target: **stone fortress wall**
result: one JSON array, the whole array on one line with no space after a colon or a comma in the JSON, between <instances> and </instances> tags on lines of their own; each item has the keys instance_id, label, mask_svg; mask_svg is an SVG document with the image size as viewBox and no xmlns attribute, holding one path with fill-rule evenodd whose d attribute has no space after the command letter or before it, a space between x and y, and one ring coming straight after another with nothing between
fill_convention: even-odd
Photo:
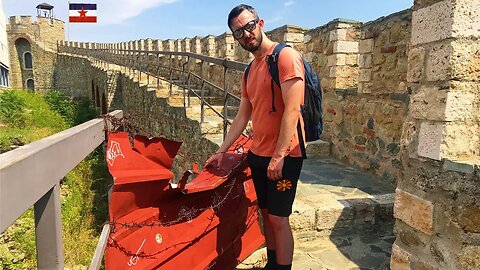
<instances>
[{"instance_id":1,"label":"stone fortress wall","mask_svg":"<svg viewBox=\"0 0 480 270\"><path fill-rule=\"evenodd\" d=\"M34 88L38 91L46 91L52 88L54 84L53 79L53 73L55 66L57 46L57 41L64 41L64 22L56 19L41 17L37 17L36 21L30 16L11 16L7 25L8 44L10 55L10 87L15 88L27 88L27 81L29 80L34 84ZM34 67L25 66L24 57L25 53L30 53Z\"/></svg>"}]
</instances>

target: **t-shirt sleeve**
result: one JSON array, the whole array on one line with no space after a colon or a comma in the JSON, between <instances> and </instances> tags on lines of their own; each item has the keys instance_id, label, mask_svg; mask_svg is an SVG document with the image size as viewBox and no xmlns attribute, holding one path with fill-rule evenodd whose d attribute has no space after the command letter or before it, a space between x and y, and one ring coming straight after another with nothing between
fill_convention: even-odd
<instances>
[{"instance_id":1,"label":"t-shirt sleeve","mask_svg":"<svg viewBox=\"0 0 480 270\"><path fill-rule=\"evenodd\" d=\"M304 69L303 60L300 55L297 51L290 47L286 47L281 50L278 61L279 74L279 78L280 84L288 80L295 78L300 78L304 81Z\"/></svg>"}]
</instances>

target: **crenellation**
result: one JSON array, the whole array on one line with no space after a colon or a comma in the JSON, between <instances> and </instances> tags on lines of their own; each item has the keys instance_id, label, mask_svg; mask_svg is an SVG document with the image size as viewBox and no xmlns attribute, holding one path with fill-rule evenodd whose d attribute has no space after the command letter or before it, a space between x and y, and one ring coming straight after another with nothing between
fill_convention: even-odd
<instances>
[{"instance_id":1,"label":"crenellation","mask_svg":"<svg viewBox=\"0 0 480 270\"><path fill-rule=\"evenodd\" d=\"M191 45L190 43L191 52L198 54L201 54L201 50L202 46L201 43L202 37L196 36L190 40Z\"/></svg>"},{"instance_id":2,"label":"crenellation","mask_svg":"<svg viewBox=\"0 0 480 270\"><path fill-rule=\"evenodd\" d=\"M170 39L163 41L163 50L166 51L174 51L174 40Z\"/></svg>"},{"instance_id":3,"label":"crenellation","mask_svg":"<svg viewBox=\"0 0 480 270\"><path fill-rule=\"evenodd\" d=\"M157 39L153 41L153 50L156 51L163 51L163 44L162 40L158 39Z\"/></svg>"},{"instance_id":4,"label":"crenellation","mask_svg":"<svg viewBox=\"0 0 480 270\"><path fill-rule=\"evenodd\" d=\"M145 50L149 51L153 51L153 40L150 38L148 38L146 39Z\"/></svg>"},{"instance_id":5,"label":"crenellation","mask_svg":"<svg viewBox=\"0 0 480 270\"><path fill-rule=\"evenodd\" d=\"M190 52L191 51L190 48L191 42L190 38L185 38L181 40L182 51L186 52Z\"/></svg>"},{"instance_id":6,"label":"crenellation","mask_svg":"<svg viewBox=\"0 0 480 270\"><path fill-rule=\"evenodd\" d=\"M212 35L208 35L208 36L202 39L202 54L213 57L215 57L216 52L215 49L215 37Z\"/></svg>"},{"instance_id":7,"label":"crenellation","mask_svg":"<svg viewBox=\"0 0 480 270\"><path fill-rule=\"evenodd\" d=\"M224 58L229 60L233 60L235 51L235 41L232 34L230 33L225 33L215 38L216 57L220 58Z\"/></svg>"},{"instance_id":8,"label":"crenellation","mask_svg":"<svg viewBox=\"0 0 480 270\"><path fill-rule=\"evenodd\" d=\"M176 52L181 52L182 50L182 43L181 45L182 40L180 39L175 39L174 42L174 47Z\"/></svg>"}]
</instances>

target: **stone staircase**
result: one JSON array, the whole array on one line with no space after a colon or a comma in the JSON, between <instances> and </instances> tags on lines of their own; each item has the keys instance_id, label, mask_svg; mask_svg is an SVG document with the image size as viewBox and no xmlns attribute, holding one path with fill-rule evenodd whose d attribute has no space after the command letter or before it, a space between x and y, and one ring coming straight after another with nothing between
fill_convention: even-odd
<instances>
[{"instance_id":1,"label":"stone staircase","mask_svg":"<svg viewBox=\"0 0 480 270\"><path fill-rule=\"evenodd\" d=\"M307 158L304 163L297 190L297 194L290 220L295 239L295 249L293 269L303 270L312 269L389 269L390 250L394 241L393 230L394 221L393 216L394 186L373 176L361 172L354 168L336 161L330 157L330 143L321 140L307 144ZM145 74L139 82L137 73L131 73L131 78L146 86L160 97L166 98L170 106L183 108L185 103L183 87L180 80L175 80L173 86L167 81L150 77L148 81ZM204 106L204 120L200 127L205 137L220 145L223 140L223 121L211 108ZM261 269L266 262L266 248L261 248L239 265L237 269ZM196 97L190 97L190 107L186 108L186 116L200 123L200 100ZM209 100L216 111L222 113L223 103L220 97L210 96ZM230 111L236 111L233 106Z\"/></svg>"}]
</instances>

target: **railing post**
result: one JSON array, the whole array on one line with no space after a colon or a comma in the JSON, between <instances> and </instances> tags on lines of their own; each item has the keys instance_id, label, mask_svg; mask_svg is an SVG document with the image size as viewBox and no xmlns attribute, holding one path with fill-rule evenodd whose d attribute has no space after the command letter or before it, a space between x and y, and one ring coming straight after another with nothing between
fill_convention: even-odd
<instances>
[{"instance_id":1,"label":"railing post","mask_svg":"<svg viewBox=\"0 0 480 270\"><path fill-rule=\"evenodd\" d=\"M191 73L189 72L187 80L188 90L187 94L188 104L189 109L191 106L191 98L190 100L191 94L191 86L190 81L191 77Z\"/></svg>"},{"instance_id":2,"label":"railing post","mask_svg":"<svg viewBox=\"0 0 480 270\"><path fill-rule=\"evenodd\" d=\"M203 75L204 67L204 62L202 59L201 64L200 76L202 81L201 82L201 87L200 91L201 99L200 97L201 107L201 123L205 122L204 121L204 91L205 79L203 78L204 74Z\"/></svg>"},{"instance_id":3,"label":"railing post","mask_svg":"<svg viewBox=\"0 0 480 270\"><path fill-rule=\"evenodd\" d=\"M188 65L189 61L189 56L186 57L186 61L182 66L182 71L183 77L184 79L182 83L183 89L183 103L185 109L186 107L186 88L188 77L190 75L186 75L185 72L185 66Z\"/></svg>"},{"instance_id":4,"label":"railing post","mask_svg":"<svg viewBox=\"0 0 480 270\"><path fill-rule=\"evenodd\" d=\"M199 122L203 123L204 121L204 95L205 81L206 80L202 79L201 92L201 121Z\"/></svg>"},{"instance_id":5,"label":"railing post","mask_svg":"<svg viewBox=\"0 0 480 270\"><path fill-rule=\"evenodd\" d=\"M150 54L151 53L146 53L147 60L146 61L146 69L147 81L147 85L149 85L149 76L150 78L149 73L150 75L149 70Z\"/></svg>"},{"instance_id":6,"label":"railing post","mask_svg":"<svg viewBox=\"0 0 480 270\"><path fill-rule=\"evenodd\" d=\"M173 87L173 55L170 55L169 66L170 70L169 79L170 84L169 95L170 96L172 95Z\"/></svg>"},{"instance_id":7,"label":"railing post","mask_svg":"<svg viewBox=\"0 0 480 270\"><path fill-rule=\"evenodd\" d=\"M35 226L37 257L37 261L38 269L64 269L64 259L62 233L61 207L60 196L60 187L59 183L51 189L40 199L34 205Z\"/></svg>"},{"instance_id":8,"label":"railing post","mask_svg":"<svg viewBox=\"0 0 480 270\"><path fill-rule=\"evenodd\" d=\"M224 67L224 71L223 75L224 79L224 97L223 116L223 139L225 140L227 132L227 125L228 107L228 101L227 80L227 68L225 63Z\"/></svg>"},{"instance_id":9,"label":"railing post","mask_svg":"<svg viewBox=\"0 0 480 270\"><path fill-rule=\"evenodd\" d=\"M136 57L137 61L136 68L137 69L139 74L138 79L140 85L141 82L141 78L142 74L141 69L141 54L138 50L137 53L137 59Z\"/></svg>"},{"instance_id":10,"label":"railing post","mask_svg":"<svg viewBox=\"0 0 480 270\"><path fill-rule=\"evenodd\" d=\"M157 90L160 89L160 74L159 76L160 68L160 55L158 52L156 55L157 69L156 69L157 85Z\"/></svg>"}]
</instances>

